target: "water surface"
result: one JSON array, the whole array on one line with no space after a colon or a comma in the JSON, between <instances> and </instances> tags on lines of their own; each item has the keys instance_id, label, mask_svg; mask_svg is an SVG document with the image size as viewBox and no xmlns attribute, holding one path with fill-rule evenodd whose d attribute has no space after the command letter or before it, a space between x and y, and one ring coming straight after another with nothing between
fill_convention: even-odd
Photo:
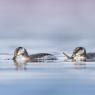
<instances>
[{"instance_id":1,"label":"water surface","mask_svg":"<svg viewBox=\"0 0 95 95\"><path fill-rule=\"evenodd\" d=\"M4 40L1 46L0 61L0 95L11 95L9 94L18 95L94 95L95 93L95 62L89 62L85 63L77 64L70 62L64 62L63 59L64 58L60 51L61 47L59 49L59 46L55 48L51 48L52 46L50 48L50 43L48 46L48 43L43 43L39 44L39 47L36 47L36 44L32 45L34 44L27 43L26 39L24 44L24 42L20 43L16 40L17 41L8 40L7 43ZM14 49L19 46L23 46L27 48L29 53L44 52L51 52L57 56L58 58L58 60L54 62L50 62L48 63L46 62L42 63L28 63L25 70L22 68L18 70L17 69L12 60L5 60L8 58L12 58L14 50ZM66 51L71 53L70 49ZM73 48L73 45L71 45L71 48ZM1 40L0 42L2 42ZM5 43L7 44L4 44Z\"/></svg>"}]
</instances>

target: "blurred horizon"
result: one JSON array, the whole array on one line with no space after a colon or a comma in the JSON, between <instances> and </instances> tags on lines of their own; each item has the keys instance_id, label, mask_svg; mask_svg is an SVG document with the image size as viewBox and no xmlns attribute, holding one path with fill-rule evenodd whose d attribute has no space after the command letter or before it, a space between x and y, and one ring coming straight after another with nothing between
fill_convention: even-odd
<instances>
[{"instance_id":1,"label":"blurred horizon","mask_svg":"<svg viewBox=\"0 0 95 95\"><path fill-rule=\"evenodd\" d=\"M71 41L71 39L76 40L93 39L95 35L94 33L95 29L94 25L95 23L95 11L94 13L95 7L95 1L91 0L0 0L0 39L44 39L57 41L60 40L66 40Z\"/></svg>"}]
</instances>

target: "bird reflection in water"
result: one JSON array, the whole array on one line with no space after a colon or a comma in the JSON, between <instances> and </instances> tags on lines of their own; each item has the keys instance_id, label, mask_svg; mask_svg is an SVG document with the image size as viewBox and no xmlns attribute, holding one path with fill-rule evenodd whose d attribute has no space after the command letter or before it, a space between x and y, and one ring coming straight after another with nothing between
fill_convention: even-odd
<instances>
[{"instance_id":1,"label":"bird reflection in water","mask_svg":"<svg viewBox=\"0 0 95 95\"><path fill-rule=\"evenodd\" d=\"M86 62L73 62L74 68L77 69L86 69Z\"/></svg>"},{"instance_id":2,"label":"bird reflection in water","mask_svg":"<svg viewBox=\"0 0 95 95\"><path fill-rule=\"evenodd\" d=\"M40 53L29 55L26 49L22 47L19 47L15 49L14 53L13 60L17 68L17 69L22 68L26 69L26 66L28 62L33 62L37 63L42 62L53 62L58 59L53 55L48 53Z\"/></svg>"}]
</instances>

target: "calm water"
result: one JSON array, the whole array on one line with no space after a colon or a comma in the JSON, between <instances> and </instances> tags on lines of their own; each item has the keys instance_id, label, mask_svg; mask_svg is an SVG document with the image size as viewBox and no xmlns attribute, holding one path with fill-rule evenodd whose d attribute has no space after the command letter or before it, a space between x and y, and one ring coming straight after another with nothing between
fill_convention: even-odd
<instances>
[{"instance_id":1,"label":"calm water","mask_svg":"<svg viewBox=\"0 0 95 95\"><path fill-rule=\"evenodd\" d=\"M41 95L94 95L95 93L95 62L84 63L75 65L77 64L75 64L70 62L65 62L61 59L63 59L63 55L61 53L61 49L64 48L68 48L63 46L61 48L60 46L51 48L52 46L51 44L45 43L44 44L41 40L42 43L38 44L36 44L32 42L31 43L26 40L24 41L18 40L14 40L16 41L8 40L6 43L6 40L1 40L0 43L1 46L0 51L1 51L0 58L0 95ZM28 63L26 67L26 70L20 69L21 70L17 70L12 60L6 60L4 59L11 58L12 58L13 53L14 49L18 46L23 46L27 48L29 53L43 52L48 51L46 52L51 52L58 56L59 60L55 62L47 63ZM67 52L71 52L71 49L67 49ZM73 48L73 45L70 47Z\"/></svg>"}]
</instances>

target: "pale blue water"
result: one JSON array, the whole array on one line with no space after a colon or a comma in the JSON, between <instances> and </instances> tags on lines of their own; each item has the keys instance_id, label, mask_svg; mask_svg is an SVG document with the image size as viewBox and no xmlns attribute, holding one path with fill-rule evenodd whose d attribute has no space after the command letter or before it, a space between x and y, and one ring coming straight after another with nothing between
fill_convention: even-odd
<instances>
[{"instance_id":1,"label":"pale blue water","mask_svg":"<svg viewBox=\"0 0 95 95\"><path fill-rule=\"evenodd\" d=\"M3 53L8 53L6 54L1 54L0 57L0 95L94 95L95 93L95 62L84 63L80 65L76 65L73 63L69 62L65 62L63 61L62 48L67 52L71 53L74 46L72 45L74 44L68 44L68 46L55 46L47 42L48 43L44 43L42 40L41 43L37 44L37 42L33 43L34 41L29 42L26 40L23 41L19 40L8 40L6 43L6 40L2 40L0 44L1 44L0 52ZM26 67L28 69L24 70L22 69L20 70L16 70L16 68L12 60L6 60L4 59L11 58L12 58L13 52L16 47L18 47L19 46L23 46L27 49L29 53L44 52L51 52L58 56L59 60L52 63L28 63ZM88 50L90 50L90 46L88 46Z\"/></svg>"}]
</instances>

